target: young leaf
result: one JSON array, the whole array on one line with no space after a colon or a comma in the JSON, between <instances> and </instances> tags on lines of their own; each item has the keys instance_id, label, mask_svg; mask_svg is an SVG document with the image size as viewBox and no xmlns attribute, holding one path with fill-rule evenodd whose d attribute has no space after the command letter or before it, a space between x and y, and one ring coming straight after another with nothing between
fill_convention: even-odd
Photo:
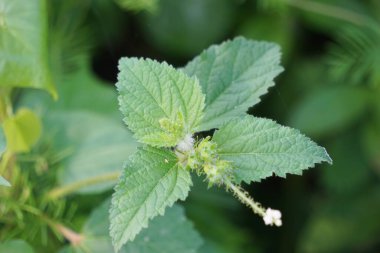
<instances>
[{"instance_id":1,"label":"young leaf","mask_svg":"<svg viewBox=\"0 0 380 253\"><path fill-rule=\"evenodd\" d=\"M303 135L297 130L287 127L282 126L269 119L258 118L250 116L234 119L220 128L214 135L213 139L218 145L219 153L222 158L233 162L234 168L234 179L237 184L243 181L247 182L260 180L275 174L281 177L285 177L287 173L294 174L301 174L303 170L323 161L332 162L325 149L319 146L308 138Z\"/></svg>"},{"instance_id":2,"label":"young leaf","mask_svg":"<svg viewBox=\"0 0 380 253\"><path fill-rule=\"evenodd\" d=\"M117 86L120 94L119 99L120 109L125 116L125 122L134 133L137 139L144 143L149 144L154 146L165 147L175 146L186 134L194 132L197 128L202 117L202 112L204 105L204 96L196 78L190 78L181 71L176 70L166 63L159 63L150 59L124 58L119 61L119 72Z\"/></svg>"},{"instance_id":3,"label":"young leaf","mask_svg":"<svg viewBox=\"0 0 380 253\"><path fill-rule=\"evenodd\" d=\"M184 70L187 74L198 78L203 91L206 96L206 107L200 130L206 130L219 127L225 122L237 116L244 116L248 108L260 101L260 96L266 93L269 87L274 85L273 80L283 69L280 65L280 50L278 46L272 43L251 41L240 37L216 46L212 46L190 62Z\"/></svg>"},{"instance_id":4,"label":"young leaf","mask_svg":"<svg viewBox=\"0 0 380 253\"><path fill-rule=\"evenodd\" d=\"M47 21L46 0L32 0L28 1L20 0L0 0L0 86L32 87L47 90L55 97L57 96L55 89L52 82L48 68L47 50L48 50L47 44L48 40L47 35Z\"/></svg>"},{"instance_id":5,"label":"young leaf","mask_svg":"<svg viewBox=\"0 0 380 253\"><path fill-rule=\"evenodd\" d=\"M127 161L125 169L115 189L112 200L112 205L110 211L110 222L111 220L110 232L116 251L118 251L124 243L134 239L141 229L147 226L150 219L158 215L163 215L166 207L171 205L179 199L183 200L186 198L192 184L190 174L177 163L177 158L173 152L166 150L150 147L146 147L141 149Z\"/></svg>"},{"instance_id":6,"label":"young leaf","mask_svg":"<svg viewBox=\"0 0 380 253\"><path fill-rule=\"evenodd\" d=\"M30 150L32 146L36 143L39 138L41 134L41 124L40 120L36 114L32 111L26 108L22 108L17 111L16 115L5 119L3 123L4 132L7 142L7 149L13 152L26 152Z\"/></svg>"}]
</instances>

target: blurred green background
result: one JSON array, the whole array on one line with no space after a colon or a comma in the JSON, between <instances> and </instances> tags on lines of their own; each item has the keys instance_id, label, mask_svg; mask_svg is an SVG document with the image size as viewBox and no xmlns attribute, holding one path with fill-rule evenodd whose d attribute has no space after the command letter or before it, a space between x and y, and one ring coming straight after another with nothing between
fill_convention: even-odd
<instances>
[{"instance_id":1,"label":"blurred green background","mask_svg":"<svg viewBox=\"0 0 380 253\"><path fill-rule=\"evenodd\" d=\"M327 149L334 162L332 166L318 166L305 172L302 177L272 178L245 187L259 202L282 211L284 224L281 228L266 227L260 219L222 189L210 189L199 179L194 178L195 186L184 206L186 215L203 238L204 242L198 253L311 252L380 252L380 0L121 0L48 0L0 0L0 120L3 129L0 133L0 138L7 138L7 149L2 158L0 174L12 184L12 188L0 187L0 243L0 252L61 252L84 252L89 253L108 252L106 248L78 249L57 224L63 224L75 231L89 232L93 237L108 235L107 227L97 234L87 217L110 195L124 160L133 153L137 145L122 122L122 117L117 108L116 92L114 86L117 76L117 61L124 56L150 57L180 67L209 46L239 36L257 40L273 41L280 45L283 53L282 64L286 69L276 80L276 84L249 113L258 116L271 118L282 124L297 128ZM7 116L7 107L16 112L15 116ZM52 98L58 93L58 101ZM12 142L9 136L17 136Z\"/></svg>"}]
</instances>

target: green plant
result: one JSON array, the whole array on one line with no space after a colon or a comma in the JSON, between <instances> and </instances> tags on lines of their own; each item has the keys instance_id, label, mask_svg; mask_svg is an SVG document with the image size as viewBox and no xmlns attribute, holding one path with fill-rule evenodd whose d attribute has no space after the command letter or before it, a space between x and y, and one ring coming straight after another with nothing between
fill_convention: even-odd
<instances>
[{"instance_id":1,"label":"green plant","mask_svg":"<svg viewBox=\"0 0 380 253\"><path fill-rule=\"evenodd\" d=\"M120 250L123 244L134 239L141 229L147 226L150 219L164 213L166 207L171 205L179 199L185 200L192 184L190 172L203 176L210 186L223 186L257 214L263 217L265 224L282 226L281 212L262 207L260 203L254 201L240 185L243 182L256 182L273 175L285 177L287 173L298 174L317 163L331 160L326 151L296 130L278 124L271 120L245 115L248 108L260 101L260 96L266 93L269 87L274 86L273 79L283 70L279 64L280 54L279 47L272 43L251 41L243 38L238 38L216 46L212 46L181 69L177 70L167 64L148 59L122 58L119 63L118 87L120 110L125 116L124 120L138 141L145 145L129 158L113 194L110 212L110 231L116 251ZM217 129L211 138L210 134L213 129Z\"/></svg>"}]
</instances>

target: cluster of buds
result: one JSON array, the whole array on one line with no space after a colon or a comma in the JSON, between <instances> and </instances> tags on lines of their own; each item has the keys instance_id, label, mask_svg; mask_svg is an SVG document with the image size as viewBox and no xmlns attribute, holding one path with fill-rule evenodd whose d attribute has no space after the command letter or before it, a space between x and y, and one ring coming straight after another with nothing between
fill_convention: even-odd
<instances>
[{"instance_id":1,"label":"cluster of buds","mask_svg":"<svg viewBox=\"0 0 380 253\"><path fill-rule=\"evenodd\" d=\"M205 175L210 186L215 184L222 185L225 179L231 177L231 166L229 162L224 160L220 159L217 152L217 147L216 143L212 142L209 137L207 137L196 144L193 149L189 149L187 145L193 145L194 141L187 136L184 140L179 143L176 148L177 152L179 152L179 159L182 154L186 154L185 164L184 165L188 168L195 171L199 175Z\"/></svg>"}]
</instances>

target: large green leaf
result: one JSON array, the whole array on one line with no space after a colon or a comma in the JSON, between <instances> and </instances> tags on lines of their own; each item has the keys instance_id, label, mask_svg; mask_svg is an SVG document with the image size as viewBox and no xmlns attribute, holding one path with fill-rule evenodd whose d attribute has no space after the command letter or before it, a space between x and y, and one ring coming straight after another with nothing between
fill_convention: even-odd
<instances>
[{"instance_id":1,"label":"large green leaf","mask_svg":"<svg viewBox=\"0 0 380 253\"><path fill-rule=\"evenodd\" d=\"M206 94L206 99L205 116L199 129L206 130L219 127L225 122L234 117L245 115L247 109L260 101L260 96L266 93L269 87L274 85L273 79L283 70L280 64L280 49L276 44L264 42L259 42L248 40L241 37L209 48L189 63L184 69L187 74L198 78L204 94Z\"/></svg>"},{"instance_id":2,"label":"large green leaf","mask_svg":"<svg viewBox=\"0 0 380 253\"><path fill-rule=\"evenodd\" d=\"M149 227L143 230L132 242L128 242L120 251L122 253L178 253L194 253L200 246L202 241L199 235L194 229L192 225L185 216L183 208L178 205L168 208L164 216L157 217L150 222ZM109 228L108 213L110 203L107 199L103 204L93 211L83 228L81 234L83 239L80 244L67 247L60 252L87 253L109 253L114 252L108 228Z\"/></svg>"},{"instance_id":3,"label":"large green leaf","mask_svg":"<svg viewBox=\"0 0 380 253\"><path fill-rule=\"evenodd\" d=\"M25 241L19 240L13 240L1 243L0 244L0 252L9 253L34 253L33 249Z\"/></svg>"},{"instance_id":4,"label":"large green leaf","mask_svg":"<svg viewBox=\"0 0 380 253\"><path fill-rule=\"evenodd\" d=\"M215 132L213 140L218 144L219 153L222 158L233 162L235 181L238 183L244 181L248 183L251 181L259 181L274 174L281 177L285 177L287 173L300 175L302 171L323 161L332 162L325 149L319 146L308 138L303 135L297 130L282 126L271 120L249 116L232 120Z\"/></svg>"},{"instance_id":5,"label":"large green leaf","mask_svg":"<svg viewBox=\"0 0 380 253\"><path fill-rule=\"evenodd\" d=\"M166 207L171 205L179 199L184 200L187 196L189 190L192 183L189 172L177 163L177 158L173 152L151 147L146 147L141 149L127 161L125 169L115 189L112 200L112 205L110 211L110 222L111 220L110 232L116 250L119 250L124 243L134 239L141 229L147 226L150 219L158 215L163 215Z\"/></svg>"},{"instance_id":6,"label":"large green leaf","mask_svg":"<svg viewBox=\"0 0 380 253\"><path fill-rule=\"evenodd\" d=\"M159 63L155 61L133 58L122 58L119 63L119 72L117 86L120 94L119 99L120 105L120 109L125 116L125 122L139 140L144 143L156 146L167 147L174 146L189 133L194 133L200 122L204 105L204 96L196 78L190 78L181 71L175 69L166 63ZM164 126L165 121L168 125L173 125L173 127ZM170 128L174 128L173 132Z\"/></svg>"},{"instance_id":7,"label":"large green leaf","mask_svg":"<svg viewBox=\"0 0 380 253\"><path fill-rule=\"evenodd\" d=\"M0 0L0 87L7 87L11 86L40 88L49 91L53 96L57 96L53 85L48 68L47 51L47 21L46 0L31 0L27 1L21 0Z\"/></svg>"},{"instance_id":8,"label":"large green leaf","mask_svg":"<svg viewBox=\"0 0 380 253\"><path fill-rule=\"evenodd\" d=\"M44 121L47 131L46 135L53 138L55 148L59 151L70 150L69 155L64 161L65 168L59 172L59 182L62 187L93 180L98 183L78 189L79 193L94 193L103 191L109 189L116 184L117 178L117 173L121 173L123 164L126 158L136 151L137 143L133 138L131 133L122 125L122 122L117 122L105 116L87 111L76 110L78 111L64 111L52 113L45 116ZM106 179L113 175L114 180Z\"/></svg>"}]
</instances>

